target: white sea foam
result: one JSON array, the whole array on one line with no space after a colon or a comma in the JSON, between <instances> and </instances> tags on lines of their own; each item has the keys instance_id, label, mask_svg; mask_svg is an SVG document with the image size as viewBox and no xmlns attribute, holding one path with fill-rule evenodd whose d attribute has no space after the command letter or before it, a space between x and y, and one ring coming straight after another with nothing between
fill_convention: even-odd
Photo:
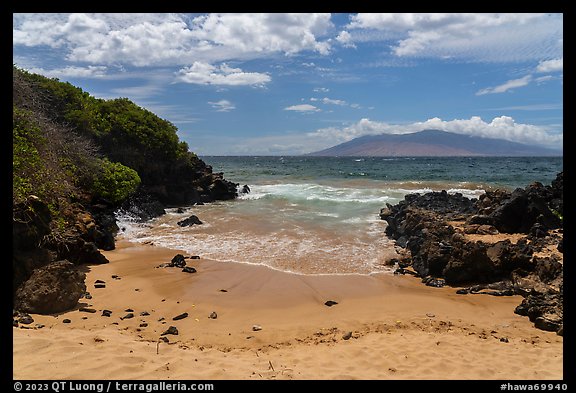
<instances>
[{"instance_id":1,"label":"white sea foam","mask_svg":"<svg viewBox=\"0 0 576 393\"><path fill-rule=\"evenodd\" d=\"M378 217L379 210L388 203L398 203L408 193L433 191L427 184L415 182L393 183L372 182L359 180L326 181L322 184L313 182L262 184L250 185L251 193L241 195L238 200L185 208L181 214L175 209L167 209L167 214L143 224L124 212L116 214L121 230L120 236L134 242L142 243L147 242L216 260L266 265L279 270L303 274L367 274L391 270L383 265L387 259L395 255L393 242L383 234L387 223ZM454 183L446 192L453 193L459 192L468 197L476 198L485 191ZM204 224L187 227L178 227L177 222L192 214L197 215Z\"/></svg>"}]
</instances>

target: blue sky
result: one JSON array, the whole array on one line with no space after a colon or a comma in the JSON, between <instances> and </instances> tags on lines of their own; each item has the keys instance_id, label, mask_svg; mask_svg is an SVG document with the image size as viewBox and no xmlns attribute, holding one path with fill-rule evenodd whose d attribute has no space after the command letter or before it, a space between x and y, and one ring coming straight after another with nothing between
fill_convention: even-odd
<instances>
[{"instance_id":1,"label":"blue sky","mask_svg":"<svg viewBox=\"0 0 576 393\"><path fill-rule=\"evenodd\" d=\"M563 137L563 15L527 13L503 14L310 14L13 14L13 63L22 68L71 83L100 98L126 97L177 125L180 137L199 155L295 155L323 149L365 134L407 133L429 128L485 137L493 137L561 149Z\"/></svg>"}]
</instances>

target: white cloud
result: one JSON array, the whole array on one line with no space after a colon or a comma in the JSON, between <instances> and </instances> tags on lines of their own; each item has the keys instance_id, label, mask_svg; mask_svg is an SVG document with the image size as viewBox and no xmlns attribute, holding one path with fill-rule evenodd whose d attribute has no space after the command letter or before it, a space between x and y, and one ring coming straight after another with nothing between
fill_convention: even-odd
<instances>
[{"instance_id":1,"label":"white cloud","mask_svg":"<svg viewBox=\"0 0 576 393\"><path fill-rule=\"evenodd\" d=\"M50 14L31 13L27 14L13 14L13 45L38 46L45 45L54 48L64 46L68 41L78 39L78 33L85 27L92 31L98 30L103 26L99 23L94 23L90 18L83 14L74 14L70 15L60 14ZM67 32L71 33L70 37L66 38L65 36Z\"/></svg>"},{"instance_id":2,"label":"white cloud","mask_svg":"<svg viewBox=\"0 0 576 393\"><path fill-rule=\"evenodd\" d=\"M521 78L510 80L498 86L485 88L478 91L476 95L494 94L503 93L513 89L526 86L533 82L540 84L559 78L551 75L546 75L538 77L534 77L533 74L528 74ZM563 58L541 61L540 62L534 71L537 73L543 73L563 71Z\"/></svg>"},{"instance_id":3,"label":"white cloud","mask_svg":"<svg viewBox=\"0 0 576 393\"><path fill-rule=\"evenodd\" d=\"M536 69L536 72L544 73L553 72L562 72L563 70L563 58L558 58L560 59L556 59L541 61L538 65Z\"/></svg>"},{"instance_id":4,"label":"white cloud","mask_svg":"<svg viewBox=\"0 0 576 393\"><path fill-rule=\"evenodd\" d=\"M221 101L213 102L207 102L218 112L228 112L234 109L235 109L235 105L229 101L227 100L219 100Z\"/></svg>"},{"instance_id":5,"label":"white cloud","mask_svg":"<svg viewBox=\"0 0 576 393\"><path fill-rule=\"evenodd\" d=\"M546 76L539 77L534 79L535 82L539 84L555 79L553 76L549 75L544 75Z\"/></svg>"},{"instance_id":6,"label":"white cloud","mask_svg":"<svg viewBox=\"0 0 576 393\"><path fill-rule=\"evenodd\" d=\"M279 54L291 55L304 51L313 51L327 56L331 49L328 40L321 40L329 31L332 26L329 14L300 13L296 14L275 13L271 14L209 14L193 17L183 14L75 14L13 14L13 46L46 46L63 49L68 60L104 64L122 63L138 66L167 65L183 65L197 61L210 63L238 59L254 59Z\"/></svg>"},{"instance_id":7,"label":"white cloud","mask_svg":"<svg viewBox=\"0 0 576 393\"><path fill-rule=\"evenodd\" d=\"M506 92L512 89L522 87L528 85L532 80L532 75L527 75L518 79L510 80L500 85L494 87L490 87L479 90L475 95L495 94L502 93Z\"/></svg>"},{"instance_id":8,"label":"white cloud","mask_svg":"<svg viewBox=\"0 0 576 393\"><path fill-rule=\"evenodd\" d=\"M311 97L310 100L312 102L322 102L323 104L330 105L346 106L347 102L343 100L335 99L331 99L327 97L325 97L321 99L315 97Z\"/></svg>"},{"instance_id":9,"label":"white cloud","mask_svg":"<svg viewBox=\"0 0 576 393\"><path fill-rule=\"evenodd\" d=\"M177 80L187 83L205 85L218 85L237 86L246 85L261 86L270 81L271 79L269 75L264 73L245 72L238 68L233 68L224 63L217 67L211 64L199 62L194 62L192 66L183 68L177 72Z\"/></svg>"},{"instance_id":10,"label":"white cloud","mask_svg":"<svg viewBox=\"0 0 576 393\"><path fill-rule=\"evenodd\" d=\"M513 13L503 14L487 13L362 13L352 16L348 28L349 35L339 34L340 40L349 43L368 41L382 41L391 42L391 52L397 56L416 57L457 58L476 61L499 62L510 62L548 59L561 56L562 52L563 19L561 14Z\"/></svg>"},{"instance_id":11,"label":"white cloud","mask_svg":"<svg viewBox=\"0 0 576 393\"><path fill-rule=\"evenodd\" d=\"M353 42L351 34L347 31L341 31L336 38L336 41L343 45L345 47L349 47L354 48L356 47L354 43Z\"/></svg>"},{"instance_id":12,"label":"white cloud","mask_svg":"<svg viewBox=\"0 0 576 393\"><path fill-rule=\"evenodd\" d=\"M300 105L295 105L284 108L284 110L290 111L305 112L315 112L320 111L320 109L312 105L308 104L298 104Z\"/></svg>"},{"instance_id":13,"label":"white cloud","mask_svg":"<svg viewBox=\"0 0 576 393\"><path fill-rule=\"evenodd\" d=\"M312 97L309 100L312 102L320 102L323 104L327 105L348 106L352 108L358 109L362 107L359 104L355 103L350 104L344 100L337 99L333 99L326 97L322 98Z\"/></svg>"},{"instance_id":14,"label":"white cloud","mask_svg":"<svg viewBox=\"0 0 576 393\"><path fill-rule=\"evenodd\" d=\"M63 68L47 70L43 68L39 68L33 67L28 69L30 72L40 74L50 78L102 78L106 76L107 66L88 66L84 67L78 66L68 66Z\"/></svg>"},{"instance_id":15,"label":"white cloud","mask_svg":"<svg viewBox=\"0 0 576 393\"><path fill-rule=\"evenodd\" d=\"M293 54L305 50L312 50L324 55L329 53L330 45L325 41L318 41L315 37L325 35L332 26L330 19L330 14L302 13L293 14L279 13L272 14L210 14L197 17L192 21L194 38L198 40L204 40L216 46L221 46L243 53L262 53L279 52L287 54Z\"/></svg>"},{"instance_id":16,"label":"white cloud","mask_svg":"<svg viewBox=\"0 0 576 393\"><path fill-rule=\"evenodd\" d=\"M314 88L313 91L316 92L323 92L325 93L330 91L330 89L329 88L321 87L317 87L319 88Z\"/></svg>"},{"instance_id":17,"label":"white cloud","mask_svg":"<svg viewBox=\"0 0 576 393\"><path fill-rule=\"evenodd\" d=\"M308 134L312 137L322 137L333 142L333 144L345 142L363 135L392 134L402 134L411 133L427 129L434 129L461 134L483 137L504 139L515 142L537 144L553 147L562 147L562 135L554 134L545 127L528 124L516 123L513 118L506 116L495 117L490 123L483 121L479 116L474 116L469 119L455 119L447 122L436 117L425 121L406 124L391 124L383 122L374 121L364 118L356 123L346 127L334 127L324 128Z\"/></svg>"},{"instance_id":18,"label":"white cloud","mask_svg":"<svg viewBox=\"0 0 576 393\"><path fill-rule=\"evenodd\" d=\"M327 97L325 97L322 99L322 103L327 104L334 105L343 106L347 105L346 101L341 100L337 99L331 99Z\"/></svg>"}]
</instances>

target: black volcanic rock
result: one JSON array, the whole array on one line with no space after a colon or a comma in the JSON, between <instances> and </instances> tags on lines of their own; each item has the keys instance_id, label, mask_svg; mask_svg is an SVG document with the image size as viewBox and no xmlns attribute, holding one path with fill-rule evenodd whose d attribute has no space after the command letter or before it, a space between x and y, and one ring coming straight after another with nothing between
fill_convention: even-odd
<instances>
[{"instance_id":1,"label":"black volcanic rock","mask_svg":"<svg viewBox=\"0 0 576 393\"><path fill-rule=\"evenodd\" d=\"M191 216L183 220L177 222L177 225L182 227L187 226L197 225L201 225L203 224L201 220L195 215L191 215Z\"/></svg>"},{"instance_id":2,"label":"black volcanic rock","mask_svg":"<svg viewBox=\"0 0 576 393\"><path fill-rule=\"evenodd\" d=\"M562 287L563 283L563 267L559 257L554 255L543 257L536 252L562 244L562 221L560 211L562 204L563 175L559 174L551 187L536 183L510 193L500 190L487 192L476 201L468 200L460 195L449 195L445 192L407 195L396 205L388 205L380 211L380 218L388 222L385 233L396 241L396 245L409 250L411 266L427 285L442 286L444 282L448 285L469 286L458 290L459 294L487 294L497 296L521 295L525 298L515 313L528 316L537 328L563 333ZM526 235L513 243L508 239L495 242L486 242L479 240L467 240L466 234L496 234L504 232ZM454 227L451 221L459 221L462 227ZM402 266L398 273L404 273L406 266Z\"/></svg>"},{"instance_id":3,"label":"black volcanic rock","mask_svg":"<svg viewBox=\"0 0 576 393\"><path fill-rule=\"evenodd\" d=\"M551 194L541 183L535 183L524 189L517 189L494 210L489 216L492 220L492 224L501 232L508 233L528 233L534 224L538 223L550 230L561 227L560 219L550 210L548 202L551 198Z\"/></svg>"},{"instance_id":4,"label":"black volcanic rock","mask_svg":"<svg viewBox=\"0 0 576 393\"><path fill-rule=\"evenodd\" d=\"M185 260L186 258L181 254L176 254L172 259L169 265L169 267L177 267L182 268L186 266L186 262Z\"/></svg>"}]
</instances>

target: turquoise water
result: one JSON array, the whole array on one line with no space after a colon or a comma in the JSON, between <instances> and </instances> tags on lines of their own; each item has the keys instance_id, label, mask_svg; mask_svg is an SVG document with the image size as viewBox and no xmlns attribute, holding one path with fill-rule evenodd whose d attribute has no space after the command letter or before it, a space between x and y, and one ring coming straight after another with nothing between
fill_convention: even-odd
<instances>
[{"instance_id":1,"label":"turquoise water","mask_svg":"<svg viewBox=\"0 0 576 393\"><path fill-rule=\"evenodd\" d=\"M331 157L201 157L205 162L213 167L214 172L224 172L226 179L250 187L252 192L240 196L237 200L190 207L183 213L177 213L175 209L169 209L168 214L145 224L135 224L130 217L120 216L121 223L127 229L123 236L134 242L149 242L222 261L261 264L277 269L302 274L366 274L389 271L384 262L395 255L394 244L383 234L386 223L379 219L378 212L388 203L394 204L402 200L407 193L446 190L450 193L458 192L470 198L478 198L486 189L502 188L510 190L538 181L548 185L563 168L562 158L539 157L535 158L460 158L341 158ZM197 215L205 224L181 229L176 222L192 214Z\"/></svg>"}]
</instances>

